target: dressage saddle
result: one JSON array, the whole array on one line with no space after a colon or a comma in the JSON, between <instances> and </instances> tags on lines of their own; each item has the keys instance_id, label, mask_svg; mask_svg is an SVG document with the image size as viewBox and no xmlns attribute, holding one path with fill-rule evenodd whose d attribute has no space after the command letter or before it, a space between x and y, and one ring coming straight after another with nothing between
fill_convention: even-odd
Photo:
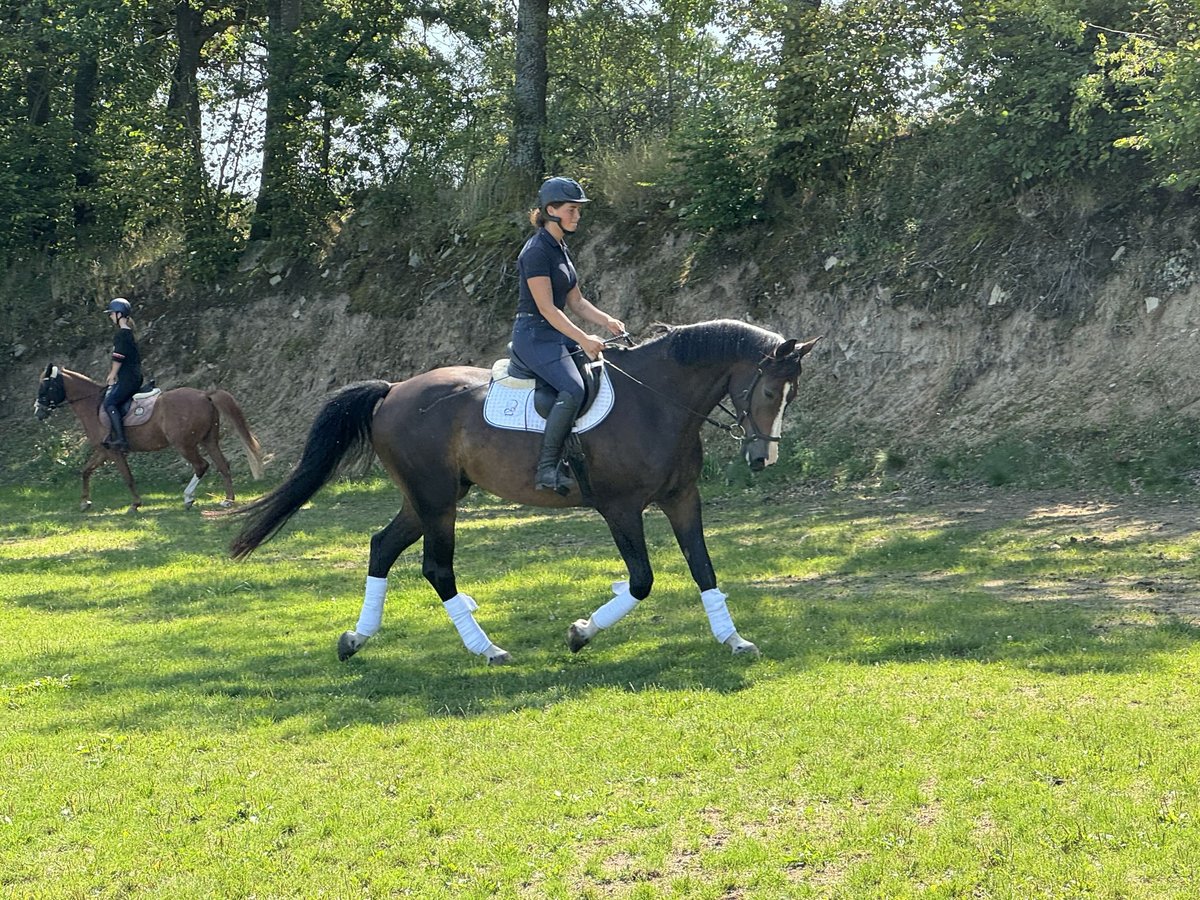
<instances>
[{"instance_id":1,"label":"dressage saddle","mask_svg":"<svg viewBox=\"0 0 1200 900\"><path fill-rule=\"evenodd\" d=\"M534 397L535 410L543 418L547 418L558 396L558 391L539 376L520 359L510 342L507 346L509 360L508 373L513 378L535 380L537 384ZM583 352L571 355L573 360L582 377L585 391L584 398L577 413L576 418L582 417L595 400L599 392L603 367L603 360L590 361Z\"/></svg>"}]
</instances>

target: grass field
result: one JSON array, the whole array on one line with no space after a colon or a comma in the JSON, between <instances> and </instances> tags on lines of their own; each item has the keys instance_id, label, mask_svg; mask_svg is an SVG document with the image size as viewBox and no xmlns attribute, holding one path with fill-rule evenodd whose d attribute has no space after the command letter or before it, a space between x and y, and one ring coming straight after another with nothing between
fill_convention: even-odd
<instances>
[{"instance_id":1,"label":"grass field","mask_svg":"<svg viewBox=\"0 0 1200 900\"><path fill-rule=\"evenodd\" d=\"M1192 898L1200 881L1200 751L1197 747L1200 595L1195 518L1188 504L992 491L935 499L791 495L779 490L726 491L706 507L710 548L737 627L764 652L761 660L734 659L712 639L694 586L661 514L647 514L656 590L633 614L574 657L564 647L566 625L603 603L623 569L602 521L587 511L547 514L473 496L459 521L458 583L481 604L476 618L516 664L492 669L464 650L410 550L394 569L383 631L357 657L339 664L334 642L357 619L370 535L394 514L398 496L382 481L345 482L320 493L281 536L242 564L223 556L234 526L182 511L174 481L148 479L142 513L126 515L123 487L110 476L97 482L96 512L79 514L73 481L36 489L0 488L0 894L6 897L851 898Z\"/></svg>"}]
</instances>

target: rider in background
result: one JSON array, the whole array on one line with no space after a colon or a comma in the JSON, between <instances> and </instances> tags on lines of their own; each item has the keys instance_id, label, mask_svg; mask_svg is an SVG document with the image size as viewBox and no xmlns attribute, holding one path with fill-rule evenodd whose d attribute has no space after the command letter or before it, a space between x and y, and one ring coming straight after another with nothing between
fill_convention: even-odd
<instances>
[{"instance_id":1,"label":"rider in background","mask_svg":"<svg viewBox=\"0 0 1200 900\"><path fill-rule=\"evenodd\" d=\"M518 257L519 298L512 336L514 354L559 393L548 417L535 477L535 488L553 490L565 496L574 484L560 469L563 446L584 397L583 381L572 354L583 352L591 359L596 359L603 349L603 339L579 329L564 313L565 308L588 323L606 328L613 336L625 333L624 323L592 305L579 290L577 273L568 253L564 236L575 234L583 205L591 201L573 178L555 177L546 180L539 191L537 208L530 211L530 223L539 230L526 242Z\"/></svg>"},{"instance_id":2,"label":"rider in background","mask_svg":"<svg viewBox=\"0 0 1200 900\"><path fill-rule=\"evenodd\" d=\"M103 442L106 448L125 452L129 449L124 430L120 407L140 389L143 381L140 353L134 337L131 303L123 298L115 298L107 305L106 312L116 330L113 342L112 361L106 381L108 386L102 402L109 416L111 431L109 438Z\"/></svg>"}]
</instances>

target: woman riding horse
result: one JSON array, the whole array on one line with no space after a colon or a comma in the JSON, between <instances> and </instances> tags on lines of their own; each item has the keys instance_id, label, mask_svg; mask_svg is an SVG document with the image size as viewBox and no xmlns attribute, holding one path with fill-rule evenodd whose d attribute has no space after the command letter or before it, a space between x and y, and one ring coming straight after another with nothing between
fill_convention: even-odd
<instances>
[{"instance_id":1,"label":"woman riding horse","mask_svg":"<svg viewBox=\"0 0 1200 900\"><path fill-rule=\"evenodd\" d=\"M114 336L110 370L106 380L107 387L102 404L110 419L110 436L103 441L103 446L114 451L127 452L129 448L122 419L121 406L140 390L143 382L140 352L133 333L132 306L128 300L119 297L111 300L106 309L106 314L116 330Z\"/></svg>"},{"instance_id":2,"label":"woman riding horse","mask_svg":"<svg viewBox=\"0 0 1200 900\"><path fill-rule=\"evenodd\" d=\"M539 190L539 207L530 211L530 223L539 230L525 243L518 257L519 297L512 333L513 352L521 362L554 388L559 394L546 420L543 442L536 466L535 488L568 495L574 484L560 469L564 441L571 430L585 394L582 377L575 361L575 354L585 353L589 359L596 359L604 348L602 339L584 332L565 315L565 308L589 323L606 327L614 336L625 333L624 323L597 308L582 296L577 275L564 238L576 232L583 204L590 202L579 183L569 178L556 177L548 179Z\"/></svg>"}]
</instances>

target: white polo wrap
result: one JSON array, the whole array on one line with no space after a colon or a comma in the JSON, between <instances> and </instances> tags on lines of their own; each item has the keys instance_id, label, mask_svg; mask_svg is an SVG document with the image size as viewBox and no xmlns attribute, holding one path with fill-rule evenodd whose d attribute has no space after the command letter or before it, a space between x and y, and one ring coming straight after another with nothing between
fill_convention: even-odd
<instances>
[{"instance_id":1,"label":"white polo wrap","mask_svg":"<svg viewBox=\"0 0 1200 900\"><path fill-rule=\"evenodd\" d=\"M444 601L444 606L468 650L476 654L484 654L491 646L491 642L471 613L477 609L477 604L470 596L460 592L448 600Z\"/></svg>"},{"instance_id":2,"label":"white polo wrap","mask_svg":"<svg viewBox=\"0 0 1200 900\"><path fill-rule=\"evenodd\" d=\"M384 603L389 579L367 576L366 581L364 601L358 622L355 628L355 632L364 637L370 637L378 631L381 625Z\"/></svg>"},{"instance_id":3,"label":"white polo wrap","mask_svg":"<svg viewBox=\"0 0 1200 900\"><path fill-rule=\"evenodd\" d=\"M592 624L601 629L609 628L629 613L637 605L638 601L630 592L628 582L623 581L612 583L613 598L595 611L590 620Z\"/></svg>"},{"instance_id":4,"label":"white polo wrap","mask_svg":"<svg viewBox=\"0 0 1200 900\"><path fill-rule=\"evenodd\" d=\"M731 636L736 633L726 602L727 596L718 589L714 588L701 593L702 602L709 619L712 631L717 641L723 643Z\"/></svg>"}]
</instances>

